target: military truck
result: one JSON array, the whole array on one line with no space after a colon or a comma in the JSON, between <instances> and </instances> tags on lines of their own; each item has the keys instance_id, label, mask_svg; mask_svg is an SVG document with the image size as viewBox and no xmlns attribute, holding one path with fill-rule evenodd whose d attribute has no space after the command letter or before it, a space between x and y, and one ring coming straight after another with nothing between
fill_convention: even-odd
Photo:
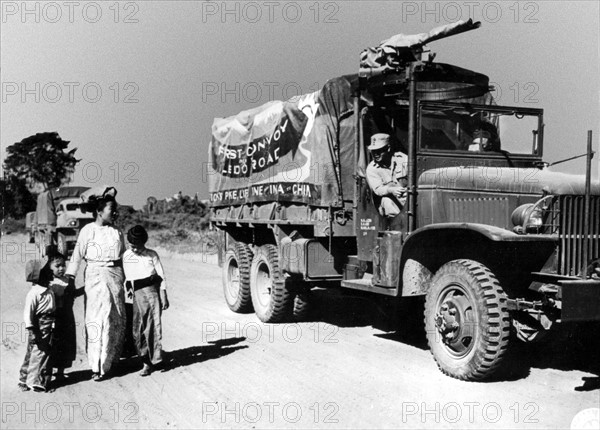
<instances>
[{"instance_id":1,"label":"military truck","mask_svg":"<svg viewBox=\"0 0 600 430\"><path fill-rule=\"evenodd\" d=\"M364 53L360 73L329 80L320 91L281 102L272 102L228 118L215 118L209 152L209 184L213 223L223 231L222 263L224 295L228 306L235 312L253 312L266 323L302 320L310 306L311 288L346 288L397 298L425 296L424 322L429 346L441 372L462 380L479 380L491 376L499 367L510 344L516 340L533 341L557 322L600 320L600 184L591 182L591 133L588 139L587 176L553 172L544 160L544 121L542 109L495 105L487 76L455 66L436 62L423 43L478 27L470 21L415 37L397 37ZM402 223L391 223L380 215L365 177L370 135L387 132L394 150L408 154L407 201L400 215ZM486 144L476 138L484 123L490 131ZM370 58L371 53L387 57Z\"/></svg>"},{"instance_id":2,"label":"military truck","mask_svg":"<svg viewBox=\"0 0 600 430\"><path fill-rule=\"evenodd\" d=\"M75 246L78 234L82 227L94 220L91 213L82 211L80 195L90 188L89 187L71 186L65 186L39 193L37 200L36 213L37 219L35 237L35 241L40 250L42 255L46 255L50 247L56 247L57 251L68 257Z\"/></svg>"}]
</instances>

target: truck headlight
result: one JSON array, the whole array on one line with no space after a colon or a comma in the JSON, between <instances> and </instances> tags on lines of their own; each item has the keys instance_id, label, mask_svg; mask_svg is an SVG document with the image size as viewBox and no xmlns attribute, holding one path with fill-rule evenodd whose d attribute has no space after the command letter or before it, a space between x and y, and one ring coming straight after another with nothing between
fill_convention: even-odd
<instances>
[{"instance_id":1,"label":"truck headlight","mask_svg":"<svg viewBox=\"0 0 600 430\"><path fill-rule=\"evenodd\" d=\"M511 216L512 224L517 227L523 226L525 222L525 218L527 214L531 210L534 205L532 202L528 204L524 204L516 208L513 212Z\"/></svg>"},{"instance_id":2,"label":"truck headlight","mask_svg":"<svg viewBox=\"0 0 600 430\"><path fill-rule=\"evenodd\" d=\"M524 225L525 231L532 230L537 231L543 225L542 210L538 207L536 207L532 210L528 211L528 216L525 220Z\"/></svg>"},{"instance_id":3,"label":"truck headlight","mask_svg":"<svg viewBox=\"0 0 600 430\"><path fill-rule=\"evenodd\" d=\"M521 205L513 211L511 218L514 226L515 226L514 231L521 234L531 232L539 233L544 225L544 206L538 203L533 205L532 203Z\"/></svg>"}]
</instances>

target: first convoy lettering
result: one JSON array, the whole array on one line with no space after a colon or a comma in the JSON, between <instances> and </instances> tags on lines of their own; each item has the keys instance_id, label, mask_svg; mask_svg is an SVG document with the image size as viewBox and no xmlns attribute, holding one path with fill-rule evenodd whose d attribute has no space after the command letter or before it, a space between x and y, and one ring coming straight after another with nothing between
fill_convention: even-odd
<instances>
[{"instance_id":1,"label":"first convoy lettering","mask_svg":"<svg viewBox=\"0 0 600 430\"><path fill-rule=\"evenodd\" d=\"M291 152L294 157L307 122L306 116L300 111L295 118L290 118L291 111L284 111L279 122L271 133L260 137L245 144L230 146L218 144L214 150L216 155L213 159L213 168L223 176L234 178L246 178L257 172L261 172L276 164L278 160Z\"/></svg>"}]
</instances>

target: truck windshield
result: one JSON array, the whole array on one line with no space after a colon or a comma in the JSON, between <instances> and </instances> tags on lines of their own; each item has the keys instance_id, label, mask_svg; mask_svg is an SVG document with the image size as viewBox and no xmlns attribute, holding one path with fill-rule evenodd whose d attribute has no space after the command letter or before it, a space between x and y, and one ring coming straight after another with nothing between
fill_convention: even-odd
<instances>
[{"instance_id":1,"label":"truck windshield","mask_svg":"<svg viewBox=\"0 0 600 430\"><path fill-rule=\"evenodd\" d=\"M531 155L535 156L541 154L541 131L542 123L540 110L499 107L493 106L481 107L453 105L455 106L425 106L420 109L420 149L438 151L463 151L471 153L480 153L499 152L520 155Z\"/></svg>"}]
</instances>

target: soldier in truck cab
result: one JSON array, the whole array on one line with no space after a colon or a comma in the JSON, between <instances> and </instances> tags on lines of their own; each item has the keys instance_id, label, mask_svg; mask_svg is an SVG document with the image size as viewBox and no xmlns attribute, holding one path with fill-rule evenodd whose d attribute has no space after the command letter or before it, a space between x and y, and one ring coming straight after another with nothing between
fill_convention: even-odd
<instances>
[{"instance_id":1,"label":"soldier in truck cab","mask_svg":"<svg viewBox=\"0 0 600 430\"><path fill-rule=\"evenodd\" d=\"M467 149L470 151L500 151L500 142L496 126L487 120L483 120L478 124L473 133L473 140Z\"/></svg>"},{"instance_id":2,"label":"soldier in truck cab","mask_svg":"<svg viewBox=\"0 0 600 430\"><path fill-rule=\"evenodd\" d=\"M401 152L392 152L390 144L390 138L389 134L379 133L371 136L371 143L367 148L371 152L372 160L367 167L366 172L366 176L368 184L374 194L374 200L380 215L385 217L391 219L399 215L406 202L407 168L407 155Z\"/></svg>"}]
</instances>

